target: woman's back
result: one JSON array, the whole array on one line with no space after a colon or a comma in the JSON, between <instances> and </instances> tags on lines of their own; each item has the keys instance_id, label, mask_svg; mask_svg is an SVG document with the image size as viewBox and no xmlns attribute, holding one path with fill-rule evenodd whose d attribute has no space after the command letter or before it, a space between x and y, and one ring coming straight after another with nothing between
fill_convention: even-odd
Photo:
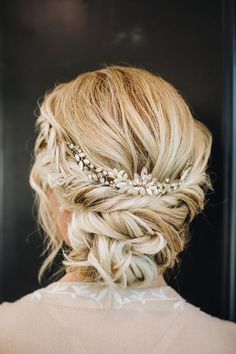
<instances>
[{"instance_id":1,"label":"woman's back","mask_svg":"<svg viewBox=\"0 0 236 354\"><path fill-rule=\"evenodd\" d=\"M142 354L146 353L171 354L204 354L236 354L236 324L218 319L203 312L198 308L188 303L170 286L153 287L141 289L114 289L107 286L101 287L94 284L87 284L80 282L54 282L48 286L27 295L14 303L3 303L0 307L0 354L25 354L29 353L42 354L50 353L63 354L103 353L112 354Z\"/></svg>"},{"instance_id":2,"label":"woman's back","mask_svg":"<svg viewBox=\"0 0 236 354\"><path fill-rule=\"evenodd\" d=\"M45 258L39 273L39 280L60 251L63 256L61 270L67 274L59 281L12 304L5 303L0 306L0 353L38 353L89 353L115 353L220 354L236 354L236 333L235 324L211 317L185 301L171 288L165 284L152 286L155 279L161 280L167 271L179 263L179 257L189 242L190 224L197 214L204 210L207 191L213 187L207 170L212 142L212 134L204 124L194 118L188 106L178 91L162 78L145 70L131 67L111 66L103 69L81 74L72 81L58 85L44 97L37 120L38 135L35 144L35 159L30 174L30 184L34 190L38 209L38 220L45 233ZM77 282L69 283L74 276ZM199 259L203 250L199 249Z\"/></svg>"}]
</instances>

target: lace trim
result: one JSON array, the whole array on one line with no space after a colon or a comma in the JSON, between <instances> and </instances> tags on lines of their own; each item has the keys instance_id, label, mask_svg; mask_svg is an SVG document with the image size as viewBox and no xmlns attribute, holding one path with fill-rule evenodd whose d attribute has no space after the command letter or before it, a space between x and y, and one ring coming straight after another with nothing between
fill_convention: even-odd
<instances>
[{"instance_id":1,"label":"lace trim","mask_svg":"<svg viewBox=\"0 0 236 354\"><path fill-rule=\"evenodd\" d=\"M161 287L152 289L150 288L144 290L142 289L121 289L105 287L106 288L95 288L90 284L65 284L51 283L48 287L36 290L31 295L31 300L41 300L44 294L61 295L69 296L74 299L81 297L89 298L95 301L99 306L102 309L108 305L119 309L126 304L136 302L143 304L143 305L150 301L156 301L173 302L172 308L175 310L183 310L185 302L187 301L180 296L173 296L167 295L165 290L170 287Z\"/></svg>"}]
</instances>

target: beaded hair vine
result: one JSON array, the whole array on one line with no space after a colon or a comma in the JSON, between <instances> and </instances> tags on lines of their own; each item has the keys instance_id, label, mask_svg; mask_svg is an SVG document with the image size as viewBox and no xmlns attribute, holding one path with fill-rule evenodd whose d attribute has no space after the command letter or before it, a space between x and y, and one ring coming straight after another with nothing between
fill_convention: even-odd
<instances>
[{"instance_id":1,"label":"beaded hair vine","mask_svg":"<svg viewBox=\"0 0 236 354\"><path fill-rule=\"evenodd\" d=\"M192 163L188 160L185 166L180 175L180 178L172 181L170 181L170 178L166 178L164 182L158 182L156 178L152 178L152 174L148 174L147 168L143 167L140 174L135 173L132 180L128 179L127 173L123 170L118 171L115 167L112 171L107 171L101 167L97 167L86 158L86 154L82 151L80 147L73 144L67 141L67 145L74 155L74 157L78 164L80 169L85 172L90 180L98 181L98 183L111 186L117 189L119 193L125 193L135 195L163 195L168 192L173 191L179 189L181 185L185 180L187 176L191 169Z\"/></svg>"}]
</instances>

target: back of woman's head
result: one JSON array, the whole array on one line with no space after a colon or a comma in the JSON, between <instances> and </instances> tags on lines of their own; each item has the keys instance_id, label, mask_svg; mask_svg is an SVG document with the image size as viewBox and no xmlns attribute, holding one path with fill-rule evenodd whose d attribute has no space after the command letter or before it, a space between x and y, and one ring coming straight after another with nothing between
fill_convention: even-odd
<instances>
[{"instance_id":1,"label":"back of woman's head","mask_svg":"<svg viewBox=\"0 0 236 354\"><path fill-rule=\"evenodd\" d=\"M67 271L80 271L86 281L116 283L122 286L148 286L157 276L175 265L179 254L184 248L188 240L190 223L196 215L204 209L207 189L212 188L210 179L206 171L211 148L212 136L206 126L193 117L185 101L173 86L161 78L145 70L132 67L110 66L103 69L80 75L70 82L57 85L51 92L46 94L41 106L37 124L39 132L35 146L35 161L31 171L30 182L36 192L39 220L46 234L48 256L41 269L40 276L52 262L59 249L63 246L63 240L53 216L52 209L47 193L50 188L58 198L59 205L72 213L67 232L68 244L64 252L64 264ZM105 185L88 177L78 164L67 145L67 141L79 145L89 161L96 166L100 166L107 171L124 170L130 179L145 166L150 174L159 181L177 179L187 162L191 160L192 166L186 179L179 188L162 195L135 195L118 192L114 187Z\"/></svg>"}]
</instances>

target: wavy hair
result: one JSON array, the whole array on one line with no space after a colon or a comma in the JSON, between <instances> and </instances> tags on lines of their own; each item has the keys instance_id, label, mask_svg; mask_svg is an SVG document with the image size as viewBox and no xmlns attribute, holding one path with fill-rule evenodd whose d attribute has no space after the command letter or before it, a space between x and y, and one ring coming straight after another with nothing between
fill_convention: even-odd
<instances>
[{"instance_id":1,"label":"wavy hair","mask_svg":"<svg viewBox=\"0 0 236 354\"><path fill-rule=\"evenodd\" d=\"M36 123L38 134L35 145L35 158L30 175L30 183L35 192L38 210L38 219L46 234L46 247L47 257L39 270L39 280L50 265L60 249L64 249L64 266L67 271L80 271L86 281L101 284L118 284L123 287L130 286L136 287L149 286L156 277L175 265L189 238L189 226L194 217L204 209L207 191L213 188L207 169L212 143L212 134L205 125L195 118L179 92L169 83L159 76L144 69L114 65L80 75L70 82L59 84L53 89L45 94ZM99 184L87 178L70 153L66 144L68 140L80 145L90 161L95 165L110 171L114 168L125 170L131 179L145 166L158 181L162 181L166 178L177 179L189 158L193 165L187 178L180 188L161 196L150 195L136 196L118 193L114 188ZM71 220L68 226L69 247L65 248L64 243L52 214L52 208L46 191L50 188L55 193L62 207L72 212Z\"/></svg>"}]
</instances>

